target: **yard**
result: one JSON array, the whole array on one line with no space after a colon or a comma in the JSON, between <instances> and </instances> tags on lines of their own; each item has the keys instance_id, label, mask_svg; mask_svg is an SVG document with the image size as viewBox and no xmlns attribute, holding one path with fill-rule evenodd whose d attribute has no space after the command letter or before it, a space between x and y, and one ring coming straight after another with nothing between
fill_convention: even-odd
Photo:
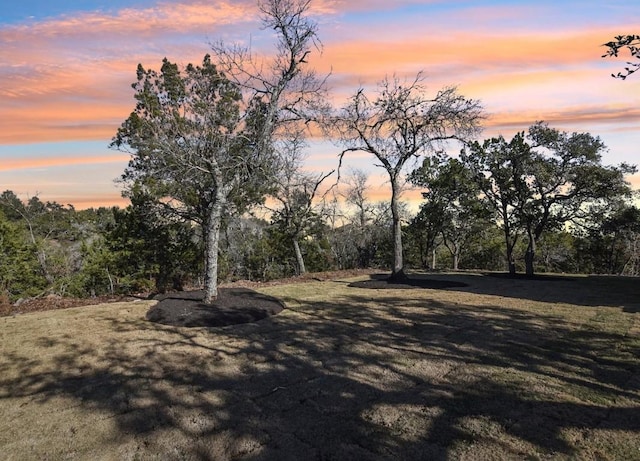
<instances>
[{"instance_id":1,"label":"yard","mask_svg":"<svg viewBox=\"0 0 640 461\"><path fill-rule=\"evenodd\" d=\"M601 460L640 459L640 279L609 277L541 277L532 281L470 273L415 275L433 281L437 289L414 286L393 289L359 283L364 277L267 286L256 291L279 298L287 306L281 313L255 323L215 328L172 327L147 321L144 317L155 301L124 302L0 317L0 458L11 460L39 459L302 460L457 459L586 459Z\"/></svg>"}]
</instances>

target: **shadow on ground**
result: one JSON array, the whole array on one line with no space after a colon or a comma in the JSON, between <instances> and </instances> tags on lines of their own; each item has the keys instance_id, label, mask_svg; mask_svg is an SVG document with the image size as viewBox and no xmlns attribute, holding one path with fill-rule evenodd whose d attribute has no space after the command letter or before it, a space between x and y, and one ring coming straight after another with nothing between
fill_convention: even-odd
<instances>
[{"instance_id":1,"label":"shadow on ground","mask_svg":"<svg viewBox=\"0 0 640 461\"><path fill-rule=\"evenodd\" d=\"M138 322L112 321L113 338L101 351L89 350L67 338L43 338L48 347L62 347L55 366L47 373L30 372L38 357L12 358L24 368L16 380L0 379L1 399L27 396L40 402L62 395L74 399L80 405L111 414L123 440L133 437L128 457L176 459L316 460L445 459L518 459L559 456L595 458L608 456L606 443L598 452L581 452L583 441L599 431L639 433L639 346L626 335L577 328L552 316L535 315L519 310L483 305L446 305L390 292L376 300L377 308L362 308L370 302L369 291L354 288L353 293L332 302L300 302L297 308L258 323L224 328L191 330ZM99 366L78 373L85 354L99 354ZM119 340L134 330L146 333L135 340ZM468 286L455 289L484 291L470 280ZM467 283L465 275L455 279Z\"/></svg>"},{"instance_id":2,"label":"shadow on ground","mask_svg":"<svg viewBox=\"0 0 640 461\"><path fill-rule=\"evenodd\" d=\"M562 303L587 306L606 306L621 307L627 312L640 312L640 278L634 277L604 276L538 275L531 277L520 274L514 276L504 273L486 273L482 274L461 272L440 274L436 273L412 273L404 283L387 282L388 274L373 274L370 279L350 283L349 286L360 288L385 289L400 289L419 288L457 291L552 303Z\"/></svg>"}]
</instances>

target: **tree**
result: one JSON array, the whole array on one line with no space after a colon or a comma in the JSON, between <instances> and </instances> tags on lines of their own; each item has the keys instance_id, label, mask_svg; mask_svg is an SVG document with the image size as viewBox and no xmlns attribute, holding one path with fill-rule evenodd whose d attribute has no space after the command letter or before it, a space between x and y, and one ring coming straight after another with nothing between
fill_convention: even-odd
<instances>
[{"instance_id":1,"label":"tree","mask_svg":"<svg viewBox=\"0 0 640 461\"><path fill-rule=\"evenodd\" d=\"M509 143L501 136L485 140L482 144L476 141L472 143L461 154L461 159L470 170L481 192L486 208L492 212L494 218L502 230L505 244L505 256L508 272L513 275L516 271L514 256L514 249L520 237L519 218L517 211L526 193L524 184L521 180L525 163L529 157L529 147L524 140L524 133L518 133Z\"/></svg>"},{"instance_id":2,"label":"tree","mask_svg":"<svg viewBox=\"0 0 640 461\"><path fill-rule=\"evenodd\" d=\"M621 198L631 194L631 190L623 176L635 172L635 167L624 164L617 166L602 166L601 154L606 148L601 140L588 133L565 133L538 122L530 127L526 138L524 132L520 132L508 144L502 137L471 145L469 151L463 155L464 160L470 165L489 205L497 213L505 232L508 259L520 231L527 239L525 262L527 275L533 275L537 243L544 232L550 229L561 229L568 221L577 224L588 219ZM512 261L509 272L515 272Z\"/></svg>"},{"instance_id":3,"label":"tree","mask_svg":"<svg viewBox=\"0 0 640 461\"><path fill-rule=\"evenodd\" d=\"M617 209L602 223L595 235L606 242L604 258L606 262L602 266L607 268L607 272L613 274L636 276L640 274L640 209L634 206L624 205Z\"/></svg>"},{"instance_id":4,"label":"tree","mask_svg":"<svg viewBox=\"0 0 640 461\"><path fill-rule=\"evenodd\" d=\"M399 202L403 170L408 161L424 155L430 155L442 149L447 141L466 139L477 134L482 116L482 109L479 102L459 95L456 88L448 87L441 90L431 99L427 98L422 84L423 76L419 74L413 81L401 82L396 78L383 80L379 85L377 96L371 101L361 87L332 121L339 132L339 140L345 148L341 154L341 160L347 152L362 151L374 155L389 176L391 187L391 202L393 245L392 279L405 279L403 263L402 236Z\"/></svg>"},{"instance_id":5,"label":"tree","mask_svg":"<svg viewBox=\"0 0 640 461\"><path fill-rule=\"evenodd\" d=\"M38 261L30 243L26 240L26 235L17 223L6 219L2 210L0 210L0 298L6 295L11 303L21 296L31 296L42 293L47 285L47 280L42 276Z\"/></svg>"},{"instance_id":6,"label":"tree","mask_svg":"<svg viewBox=\"0 0 640 461\"><path fill-rule=\"evenodd\" d=\"M300 240L306 237L311 227L317 225L322 213L314 202L317 196L320 186L334 171L327 174L312 175L302 172L302 164L304 157L302 150L305 146L302 131L294 132L290 139L283 139L276 143L279 154L279 162L275 177L275 189L270 195L275 199L279 206L271 210L273 223L279 227L281 232L289 239L294 249L299 275L306 273L304 258L300 246Z\"/></svg>"},{"instance_id":7,"label":"tree","mask_svg":"<svg viewBox=\"0 0 640 461\"><path fill-rule=\"evenodd\" d=\"M0 196L0 212L4 212L8 219L14 222L22 221L31 247L39 263L41 271L51 289L55 283L62 268L59 263L64 257L61 252L59 243L64 240L69 240L74 238L72 227L73 216L76 212L71 205L67 208L55 202L42 202L37 195L31 196L23 203L13 192L6 190Z\"/></svg>"},{"instance_id":8,"label":"tree","mask_svg":"<svg viewBox=\"0 0 640 461\"><path fill-rule=\"evenodd\" d=\"M612 74L613 77L625 80L627 77L640 69L640 35L621 35L615 37L615 40L608 42L603 45L608 48L607 52L601 57L618 57L620 50L625 48L627 48L632 58L638 59L638 62L627 61L627 67L625 67L623 72L619 72L616 74Z\"/></svg>"},{"instance_id":9,"label":"tree","mask_svg":"<svg viewBox=\"0 0 640 461\"><path fill-rule=\"evenodd\" d=\"M452 259L452 268L458 271L461 254L467 243L473 235L481 232L487 227L489 216L479 197L479 189L472 177L472 173L459 159L434 156L424 160L422 166L411 173L410 180L413 184L428 189L421 194L426 201L421 208L420 212L414 221L415 225L430 225L432 237L430 243L434 246L436 236L441 235L444 246L450 251Z\"/></svg>"},{"instance_id":10,"label":"tree","mask_svg":"<svg viewBox=\"0 0 640 461\"><path fill-rule=\"evenodd\" d=\"M135 188L142 188L167 212L201 224L204 244L205 276L205 303L212 303L217 297L217 282L219 239L223 215L261 201L268 190L275 163L272 141L279 127L314 94L309 86L315 81L303 71L316 36L316 25L306 17L309 1L269 0L260 4L265 28L274 29L277 36L277 54L268 65L259 66L250 50L219 44L213 47L218 66L206 55L201 66L187 65L183 71L165 58L160 73L138 66L135 88L136 108L120 128L110 145L130 152L132 157L122 177L126 194ZM265 74L257 69L268 69Z\"/></svg>"}]
</instances>

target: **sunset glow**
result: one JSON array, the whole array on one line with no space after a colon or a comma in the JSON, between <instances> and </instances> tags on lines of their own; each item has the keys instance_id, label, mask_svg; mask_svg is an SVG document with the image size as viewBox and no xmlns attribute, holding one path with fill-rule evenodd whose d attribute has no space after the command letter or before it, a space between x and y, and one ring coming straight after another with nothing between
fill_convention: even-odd
<instances>
[{"instance_id":1,"label":"sunset glow","mask_svg":"<svg viewBox=\"0 0 640 461\"><path fill-rule=\"evenodd\" d=\"M640 12L636 1L621 1L610 7L599 2L515 2L491 1L468 2L312 0L312 11L318 23L323 50L309 57L309 63L321 74L331 73L329 83L334 104L340 105L360 87L370 88L387 75L411 78L423 70L427 89L434 92L446 85L455 85L463 95L482 101L488 115L483 136L502 134L508 137L539 119L566 131L588 131L601 137L609 149L604 163L637 162L640 143L640 77L633 76L624 82L610 77L624 66L624 59L602 59L602 44L620 34L640 33ZM179 63L198 62L210 49L209 43L220 40L250 44L258 53L271 50L271 31L261 30L255 1L140 0L111 2L108 11L97 1L70 2L43 11L27 11L19 5L7 6L0 22L0 132L0 189L13 189L20 197L37 191L41 198L83 207L124 203L113 181L122 173L129 156L107 149L110 139L133 108L132 88L137 63L158 69L164 56ZM307 168L324 172L336 167L339 150L330 142L317 138L312 141ZM371 171L372 181L381 186L383 179L367 156L349 156L346 165ZM636 188L640 188L640 177L629 178ZM419 202L419 194L411 192L407 198ZM381 193L372 190L372 199L377 199Z\"/></svg>"}]
</instances>

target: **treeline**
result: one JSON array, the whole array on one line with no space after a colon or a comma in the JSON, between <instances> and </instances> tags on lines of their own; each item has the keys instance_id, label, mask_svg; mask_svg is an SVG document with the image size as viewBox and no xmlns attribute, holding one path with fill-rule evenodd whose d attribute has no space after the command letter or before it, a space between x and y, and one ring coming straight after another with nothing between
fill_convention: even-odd
<instances>
[{"instance_id":1,"label":"treeline","mask_svg":"<svg viewBox=\"0 0 640 461\"><path fill-rule=\"evenodd\" d=\"M79 297L174 290L201 285L204 265L200 227L188 222L169 220L150 202L139 196L124 210L117 207L79 210L53 202L43 202L37 196L22 201L10 190L0 195L0 292L3 304L14 303L19 299L50 294ZM369 202L366 198L366 177L356 172L343 186L342 200L319 200L308 213L305 224L296 237L306 270L311 272L355 268L388 268L392 262L391 215L387 204ZM475 203L454 200L457 211L434 210L439 204L432 198L425 201L417 215L411 216L404 209L405 264L409 269L453 269L505 270L504 229ZM640 275L640 209L621 202L618 207L584 225L552 230L541 236L537 247L536 272L549 272ZM270 220L249 216L225 216L221 240L219 274L221 280L244 279L262 281L299 274L301 269L286 218L274 212ZM512 250L512 257L518 272L525 269L526 239L518 239Z\"/></svg>"}]
</instances>

